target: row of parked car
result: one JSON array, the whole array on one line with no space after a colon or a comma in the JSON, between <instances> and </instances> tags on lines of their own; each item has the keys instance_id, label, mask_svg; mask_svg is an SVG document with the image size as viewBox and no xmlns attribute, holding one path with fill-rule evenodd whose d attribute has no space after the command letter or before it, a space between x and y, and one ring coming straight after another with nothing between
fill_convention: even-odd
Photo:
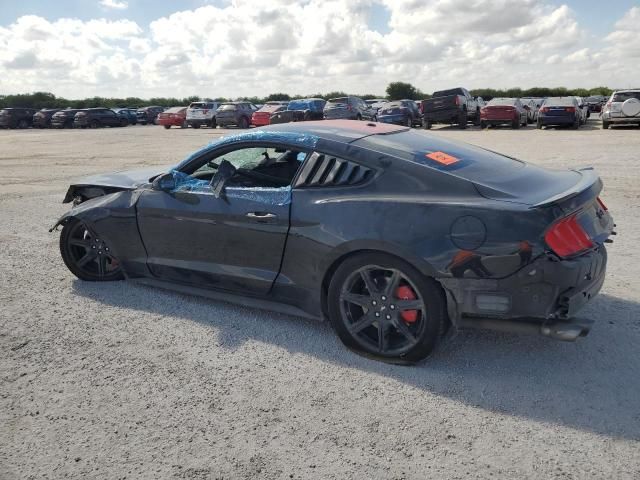
<instances>
[{"instance_id":1,"label":"row of parked car","mask_svg":"<svg viewBox=\"0 0 640 480\"><path fill-rule=\"evenodd\" d=\"M550 126L566 126L577 128L585 124L591 113L600 113L604 129L613 124L640 124L640 89L615 91L610 97L598 96L584 98L573 96L541 98L528 97L518 98L494 98L486 103L483 98L471 95L464 87L435 92L430 99L420 101L408 100L388 101L384 99L364 100L355 96L340 97L327 100L316 98L298 99L290 101L270 101L263 105L257 105L244 101L231 102L199 101L186 106L165 109L159 106L132 108L45 109L38 111L26 108L7 108L0 110L0 127L9 128L47 127L58 128L81 128L116 127L139 124L156 124L168 129L173 126L198 128L202 127L223 128L234 126L241 128L291 122L332 119L367 120L429 129L435 124L448 124L466 128L469 123L485 128L497 125L505 125L517 128L535 123L538 129Z\"/></svg>"}]
</instances>

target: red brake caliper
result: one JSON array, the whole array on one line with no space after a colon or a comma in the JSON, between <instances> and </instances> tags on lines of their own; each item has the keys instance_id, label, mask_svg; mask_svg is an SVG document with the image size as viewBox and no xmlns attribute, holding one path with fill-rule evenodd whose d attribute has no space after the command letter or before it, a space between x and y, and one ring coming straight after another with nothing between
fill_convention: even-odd
<instances>
[{"instance_id":1,"label":"red brake caliper","mask_svg":"<svg viewBox=\"0 0 640 480\"><path fill-rule=\"evenodd\" d=\"M417 298L416 294L414 292L411 287L404 285L406 286L399 286L395 293L397 298L403 300L413 300ZM418 311L416 310L406 310L401 312L401 318L407 323L414 323L417 321Z\"/></svg>"}]
</instances>

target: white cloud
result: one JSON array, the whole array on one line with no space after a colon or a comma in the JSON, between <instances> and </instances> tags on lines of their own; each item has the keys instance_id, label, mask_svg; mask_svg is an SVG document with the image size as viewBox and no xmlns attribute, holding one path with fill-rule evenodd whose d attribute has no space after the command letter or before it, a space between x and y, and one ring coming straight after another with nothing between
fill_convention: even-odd
<instances>
[{"instance_id":1,"label":"white cloud","mask_svg":"<svg viewBox=\"0 0 640 480\"><path fill-rule=\"evenodd\" d=\"M100 0L100 5L106 8L110 9L123 10L128 8L128 2L124 1L110 0Z\"/></svg>"},{"instance_id":2,"label":"white cloud","mask_svg":"<svg viewBox=\"0 0 640 480\"><path fill-rule=\"evenodd\" d=\"M532 0L307 0L303 2L291 0L232 0L222 6L207 5L153 20L145 29L133 21L60 19L52 22L41 17L29 15L18 18L13 24L0 28L0 75L3 93L44 90L67 96L103 95L178 96L192 95L219 96L262 95L278 91L302 94L343 90L358 93L382 93L391 80L409 81L426 92L453 86L479 87L628 85L640 76L640 7L631 8L616 24L614 30L603 39L604 47L595 47L570 8ZM382 34L368 25L370 7L375 3L384 4L390 13L389 32Z\"/></svg>"}]
</instances>

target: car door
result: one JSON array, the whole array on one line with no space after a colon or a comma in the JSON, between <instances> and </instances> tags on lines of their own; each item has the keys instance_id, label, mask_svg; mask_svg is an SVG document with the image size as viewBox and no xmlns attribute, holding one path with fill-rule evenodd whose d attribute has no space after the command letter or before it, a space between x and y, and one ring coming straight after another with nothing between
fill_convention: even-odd
<instances>
[{"instance_id":1,"label":"car door","mask_svg":"<svg viewBox=\"0 0 640 480\"><path fill-rule=\"evenodd\" d=\"M271 159L280 155L274 148L251 144L193 161L188 165L203 163L198 167L188 166L180 169L187 173L173 174L180 179L177 186L173 191L147 190L142 193L137 204L138 226L148 255L147 264L152 274L160 279L206 287L263 295L269 291L279 271L289 226L291 190L290 184L304 154L287 150L294 161L287 165L288 171L283 170L283 180L279 186L252 180L242 186L242 181L229 184L218 198L208 184L207 167L215 180L218 170L210 162L220 165L225 160L236 168L245 169L253 168L255 173L260 160ZM183 180L187 181L185 189L180 185Z\"/></svg>"}]
</instances>

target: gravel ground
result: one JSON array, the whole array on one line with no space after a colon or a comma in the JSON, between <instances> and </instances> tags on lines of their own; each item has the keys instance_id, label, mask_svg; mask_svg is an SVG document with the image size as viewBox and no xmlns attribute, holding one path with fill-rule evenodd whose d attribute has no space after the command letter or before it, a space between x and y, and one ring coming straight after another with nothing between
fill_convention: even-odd
<instances>
[{"instance_id":1,"label":"gravel ground","mask_svg":"<svg viewBox=\"0 0 640 480\"><path fill-rule=\"evenodd\" d=\"M474 331L460 333L417 367L397 367L362 359L343 348L327 324L151 289L126 283L92 284L76 280L64 267L58 251L58 235L46 231L68 207L60 204L69 181L81 175L176 162L223 131L165 129L150 126L92 131L0 131L0 474L0 478L291 478L314 479L377 478L493 478L636 479L640 477L640 281L638 277L640 226L640 131L634 128L603 131L592 121L582 130L477 130L435 129L432 134L470 142L541 164L561 168L594 164L605 181L604 198L616 219L619 235L611 248L607 282L601 294L583 312L599 320L589 336L575 343L562 343L542 338Z\"/></svg>"}]
</instances>

